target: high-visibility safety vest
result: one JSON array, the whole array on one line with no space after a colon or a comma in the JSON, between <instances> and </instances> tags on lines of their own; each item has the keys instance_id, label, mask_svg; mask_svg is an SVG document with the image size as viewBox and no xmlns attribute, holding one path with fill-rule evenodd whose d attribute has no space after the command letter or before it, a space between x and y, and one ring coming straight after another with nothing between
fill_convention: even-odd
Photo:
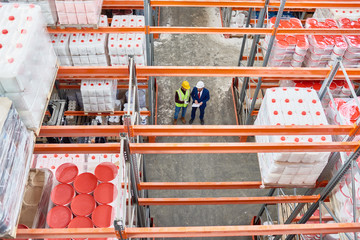
<instances>
[{"instance_id":1,"label":"high-visibility safety vest","mask_svg":"<svg viewBox=\"0 0 360 240\"><path fill-rule=\"evenodd\" d=\"M179 95L179 100L182 101L187 101L188 103L190 96L190 91L191 90L187 89L185 95L182 91L180 87L177 91L178 97ZM175 102L176 107L186 107L189 105L184 103L183 104L177 103Z\"/></svg>"}]
</instances>

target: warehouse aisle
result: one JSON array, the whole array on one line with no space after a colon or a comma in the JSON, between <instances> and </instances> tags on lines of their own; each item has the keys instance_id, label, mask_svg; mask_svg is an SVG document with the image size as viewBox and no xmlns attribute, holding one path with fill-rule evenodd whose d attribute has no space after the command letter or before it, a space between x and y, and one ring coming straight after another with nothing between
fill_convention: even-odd
<instances>
[{"instance_id":1,"label":"warehouse aisle","mask_svg":"<svg viewBox=\"0 0 360 240\"><path fill-rule=\"evenodd\" d=\"M165 182L186 181L255 181L260 180L257 158L255 154L184 154L182 155L146 155L146 160L148 181L161 181ZM155 65L164 65L236 66L241 42L239 39L225 39L221 36L197 35L171 35L163 34L155 43ZM236 123L231 92L231 78L176 78L165 77L157 79L159 88L158 103L158 124L171 124L174 112L174 94L183 80L188 80L191 86L195 85L197 81L202 80L210 91L211 98L206 109L205 118L205 124L218 125L235 125ZM211 205L209 206L151 206L151 213L156 226L200 226L249 224L250 220L260 210L260 205L229 205L221 206ZM218 9L192 8L162 8L161 13L161 26L220 26L220 18ZM149 197L214 197L259 196L264 195L268 191L256 190L208 190L204 191L192 190L185 191L149 191ZM173 138L157 138L157 142L237 142L239 138L231 137L197 137L185 138L181 137ZM187 122L190 118L190 107L186 116ZM193 124L200 124L198 116ZM251 239L246 237L230 239Z\"/></svg>"}]
</instances>

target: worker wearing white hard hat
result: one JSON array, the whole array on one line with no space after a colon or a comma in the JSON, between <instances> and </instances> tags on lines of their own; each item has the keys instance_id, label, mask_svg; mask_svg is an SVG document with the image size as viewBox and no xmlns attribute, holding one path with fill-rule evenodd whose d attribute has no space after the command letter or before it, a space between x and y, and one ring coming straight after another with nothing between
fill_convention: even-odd
<instances>
[{"instance_id":1,"label":"worker wearing white hard hat","mask_svg":"<svg viewBox=\"0 0 360 240\"><path fill-rule=\"evenodd\" d=\"M189 124L192 124L195 118L196 111L199 107L200 113L200 121L201 125L205 125L204 117L206 105L207 102L210 98L209 90L205 88L205 85L203 81L199 81L196 86L197 87L194 87L191 93L191 96L193 100L192 110L191 117Z\"/></svg>"},{"instance_id":2,"label":"worker wearing white hard hat","mask_svg":"<svg viewBox=\"0 0 360 240\"><path fill-rule=\"evenodd\" d=\"M181 120L183 124L186 124L185 116L187 108L190 98L190 85L188 81L183 81L180 88L175 92L175 111L173 123L175 126L177 123L178 116L180 112L181 111L182 111Z\"/></svg>"}]
</instances>

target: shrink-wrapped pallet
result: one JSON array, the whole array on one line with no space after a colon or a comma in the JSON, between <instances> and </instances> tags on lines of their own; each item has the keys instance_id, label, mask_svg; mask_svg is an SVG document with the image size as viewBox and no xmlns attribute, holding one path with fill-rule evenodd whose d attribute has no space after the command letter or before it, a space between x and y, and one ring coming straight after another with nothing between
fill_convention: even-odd
<instances>
[{"instance_id":1,"label":"shrink-wrapped pallet","mask_svg":"<svg viewBox=\"0 0 360 240\"><path fill-rule=\"evenodd\" d=\"M22 122L17 112L8 98L0 98L0 184L0 237L15 237L16 233L16 228L22 204L22 199L24 192L24 188L30 166L34 143L34 136L33 132L27 130L25 126Z\"/></svg>"},{"instance_id":2,"label":"shrink-wrapped pallet","mask_svg":"<svg viewBox=\"0 0 360 240\"><path fill-rule=\"evenodd\" d=\"M356 35L346 35L344 36L347 42L348 46L347 50L345 52L343 57L343 61L342 61L345 67L354 68L358 68L360 65L360 36ZM341 28L347 28L345 29L354 28L360 28L360 23L358 19L357 19L353 21L348 18L340 18L338 21Z\"/></svg>"},{"instance_id":3,"label":"shrink-wrapped pallet","mask_svg":"<svg viewBox=\"0 0 360 240\"><path fill-rule=\"evenodd\" d=\"M59 24L64 25L94 25L98 26L100 16L102 7L102 0L88 0L84 1L60 0L55 0L56 8L58 14Z\"/></svg>"},{"instance_id":4,"label":"shrink-wrapped pallet","mask_svg":"<svg viewBox=\"0 0 360 240\"><path fill-rule=\"evenodd\" d=\"M257 118L254 125L327 125L328 123L320 101L315 91L311 89L283 87L285 88L272 88L267 90ZM259 162L262 179L265 185L306 187L313 186L326 165L330 153L324 152L286 152L282 153L258 153ZM320 135L313 136L309 135L301 136L283 136L256 136L256 141L262 143L301 143L332 142L331 136L325 135Z\"/></svg>"},{"instance_id":5,"label":"shrink-wrapped pallet","mask_svg":"<svg viewBox=\"0 0 360 240\"><path fill-rule=\"evenodd\" d=\"M117 80L99 80L95 81L91 80L81 80L81 94L85 113L86 112L113 112L115 108L116 95L117 91Z\"/></svg>"},{"instance_id":6,"label":"shrink-wrapped pallet","mask_svg":"<svg viewBox=\"0 0 360 240\"><path fill-rule=\"evenodd\" d=\"M146 65L145 36L143 33L129 33L127 34L109 34L108 44L108 48L110 57L111 65L114 66L124 66L128 65L128 56L134 56L134 61L136 65L141 66ZM112 20L111 27L143 27L145 23L144 16L128 15L115 15Z\"/></svg>"},{"instance_id":7,"label":"shrink-wrapped pallet","mask_svg":"<svg viewBox=\"0 0 360 240\"><path fill-rule=\"evenodd\" d=\"M308 38L310 45L309 49L306 55L305 62L305 66L310 67L325 67L333 64L338 58L343 56L348 46L345 39L342 35L309 35ZM337 22L333 19L323 19L307 18L305 26L307 28L339 28Z\"/></svg>"},{"instance_id":8,"label":"shrink-wrapped pallet","mask_svg":"<svg viewBox=\"0 0 360 240\"><path fill-rule=\"evenodd\" d=\"M49 37L46 31L45 23L42 16L40 7L32 4L22 4L13 3L0 5L0 20L2 27L0 37L0 85L4 95L12 100L22 120L28 128L34 130L39 129L47 103L48 98L53 86L57 70L57 59Z\"/></svg>"},{"instance_id":9,"label":"shrink-wrapped pallet","mask_svg":"<svg viewBox=\"0 0 360 240\"><path fill-rule=\"evenodd\" d=\"M301 67L305 57L309 44L307 38L303 35L277 35L275 39L269 61L268 66L273 67ZM279 28L303 28L302 24L300 20L296 18L292 18L288 19L281 19L280 21ZM267 51L268 46L271 36L267 35L264 40L264 47ZM269 22L268 27L273 28L277 17L272 17Z\"/></svg>"}]
</instances>

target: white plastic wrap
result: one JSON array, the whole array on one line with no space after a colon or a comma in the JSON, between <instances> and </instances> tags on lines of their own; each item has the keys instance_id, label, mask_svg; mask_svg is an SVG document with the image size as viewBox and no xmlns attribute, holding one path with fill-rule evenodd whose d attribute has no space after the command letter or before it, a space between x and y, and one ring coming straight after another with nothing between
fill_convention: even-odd
<instances>
[{"instance_id":1,"label":"white plastic wrap","mask_svg":"<svg viewBox=\"0 0 360 240\"><path fill-rule=\"evenodd\" d=\"M114 66L124 66L128 65L128 56L130 55L134 56L135 65L136 64L140 66L146 65L145 43L145 39L144 34L138 34L130 33L128 34L109 34L108 47L110 57L111 65ZM112 19L111 27L144 27L144 16L128 15L114 15Z\"/></svg>"},{"instance_id":2,"label":"white plastic wrap","mask_svg":"<svg viewBox=\"0 0 360 240\"><path fill-rule=\"evenodd\" d=\"M46 23L51 26L55 26L57 22L57 15L56 11L55 0L41 0L37 1L31 0L9 0L9 2L14 3L26 3L39 5L41 7L41 11Z\"/></svg>"},{"instance_id":3,"label":"white plastic wrap","mask_svg":"<svg viewBox=\"0 0 360 240\"><path fill-rule=\"evenodd\" d=\"M301 67L305 57L309 44L307 38L303 35L278 35L275 39L269 61L268 66L273 67ZM303 28L302 24L300 20L296 18L292 18L288 19L284 19L280 20L279 28ZM264 40L264 47L267 51L268 46L271 36L267 35ZM269 20L268 28L273 28L277 17L274 17Z\"/></svg>"},{"instance_id":4,"label":"white plastic wrap","mask_svg":"<svg viewBox=\"0 0 360 240\"><path fill-rule=\"evenodd\" d=\"M232 14L230 22L230 27L244 27L245 25L248 13L247 11L232 10Z\"/></svg>"},{"instance_id":5,"label":"white plastic wrap","mask_svg":"<svg viewBox=\"0 0 360 240\"><path fill-rule=\"evenodd\" d=\"M283 87L285 88L272 88L267 90L257 118L254 125L327 125L328 123L320 101L315 91L310 89ZM262 179L265 185L293 186L302 187L313 186L326 164L330 153L322 152L310 152L306 153L302 152L286 153L258 153L258 156ZM257 136L255 141L260 142L284 143L331 142L331 136L310 136Z\"/></svg>"},{"instance_id":6,"label":"white plastic wrap","mask_svg":"<svg viewBox=\"0 0 360 240\"><path fill-rule=\"evenodd\" d=\"M338 57L342 57L348 47L345 38L341 35L309 35L308 38L310 45L310 47L306 55L305 62L305 66L310 67L325 67L332 64ZM337 22L333 19L323 19L307 18L305 26L307 28L339 28Z\"/></svg>"},{"instance_id":7,"label":"white plastic wrap","mask_svg":"<svg viewBox=\"0 0 360 240\"><path fill-rule=\"evenodd\" d=\"M88 80L81 80L81 92L84 109L85 112L113 112L115 108L116 95L117 91L117 80L100 80L96 81Z\"/></svg>"},{"instance_id":8,"label":"white plastic wrap","mask_svg":"<svg viewBox=\"0 0 360 240\"><path fill-rule=\"evenodd\" d=\"M146 106L146 90L144 89L138 89L138 93L139 103L140 108L145 108ZM127 90L125 94L127 102L132 104L133 102L133 101L131 98L129 101L128 96L128 92ZM126 111L125 109L124 111Z\"/></svg>"},{"instance_id":9,"label":"white plastic wrap","mask_svg":"<svg viewBox=\"0 0 360 240\"><path fill-rule=\"evenodd\" d=\"M57 69L56 63L57 59L46 30L40 7L35 5L11 3L12 4L3 4L0 10L0 22L2 22L2 33L0 36L0 84L6 96L12 100L22 120L28 128L33 129L39 128L43 114L45 110L47 97L52 88Z\"/></svg>"},{"instance_id":10,"label":"white plastic wrap","mask_svg":"<svg viewBox=\"0 0 360 240\"><path fill-rule=\"evenodd\" d=\"M15 237L17 222L21 208L25 184L30 167L30 165L34 143L34 134L26 129L14 107L11 107L11 101L6 98L0 98L0 120L1 124L0 129L0 191L0 237Z\"/></svg>"},{"instance_id":11,"label":"white plastic wrap","mask_svg":"<svg viewBox=\"0 0 360 240\"><path fill-rule=\"evenodd\" d=\"M360 112L355 100L356 99L350 98L336 98L334 99L335 105L335 107L331 101L326 109L326 113L329 121L331 124L340 125L350 125L354 124L359 117L360 116ZM357 98L360 100L360 97ZM338 111L339 115L337 113Z\"/></svg>"}]
</instances>

